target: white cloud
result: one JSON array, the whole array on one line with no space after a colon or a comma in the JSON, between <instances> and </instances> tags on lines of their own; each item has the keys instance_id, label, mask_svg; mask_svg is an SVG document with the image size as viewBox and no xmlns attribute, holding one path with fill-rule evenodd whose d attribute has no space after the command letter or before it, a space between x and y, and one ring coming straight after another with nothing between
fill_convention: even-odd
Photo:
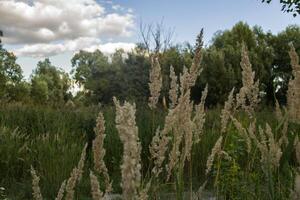
<instances>
[{"instance_id":1,"label":"white cloud","mask_svg":"<svg viewBox=\"0 0 300 200\"><path fill-rule=\"evenodd\" d=\"M23 46L15 51L17 55L27 56L42 57L54 55L69 51L76 51L80 49L89 48L93 46L108 46L113 47L112 43L101 45L99 39L110 38L130 37L134 26L134 15L130 12L126 12L118 13L122 7L117 8L111 13L107 13L104 6L100 5L96 0L0 0L0 30L4 31L4 36L2 40L5 44ZM122 43L116 43L115 46L117 46Z\"/></svg>"},{"instance_id":2,"label":"white cloud","mask_svg":"<svg viewBox=\"0 0 300 200\"><path fill-rule=\"evenodd\" d=\"M62 43L52 44L41 44L25 45L25 46L21 48L16 50L15 52L17 56L23 56L39 58L49 57L52 56L66 52L75 52L81 50L91 51L95 51L97 48L105 54L110 54L114 53L116 49L120 49L120 48L124 49L125 52L129 52L135 47L135 43L124 43L120 42L112 43L101 44L99 39L91 38L77 38L79 39L66 41Z\"/></svg>"},{"instance_id":3,"label":"white cloud","mask_svg":"<svg viewBox=\"0 0 300 200\"><path fill-rule=\"evenodd\" d=\"M111 54L115 52L115 50L119 49L123 49L125 52L129 52L135 48L135 44L133 43L126 43L119 42L115 43L109 43L96 45L86 48L84 48L84 50L89 51L96 51L94 50L98 49L105 54Z\"/></svg>"}]
</instances>

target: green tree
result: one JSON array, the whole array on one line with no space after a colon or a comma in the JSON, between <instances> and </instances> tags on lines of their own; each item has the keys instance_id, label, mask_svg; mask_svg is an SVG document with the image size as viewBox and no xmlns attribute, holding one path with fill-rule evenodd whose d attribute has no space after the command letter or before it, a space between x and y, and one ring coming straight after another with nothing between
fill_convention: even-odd
<instances>
[{"instance_id":1,"label":"green tree","mask_svg":"<svg viewBox=\"0 0 300 200\"><path fill-rule=\"evenodd\" d=\"M292 42L298 54L300 54L300 26L296 25L289 25L285 30L281 32L276 35L269 37L267 41L274 51L274 58L272 64L272 68L271 75L272 75L274 91L276 92L276 96L278 100L282 103L287 102L285 97L288 85L288 82L292 75L291 72L290 58L288 54L289 49L289 43Z\"/></svg>"},{"instance_id":2,"label":"green tree","mask_svg":"<svg viewBox=\"0 0 300 200\"><path fill-rule=\"evenodd\" d=\"M43 61L39 61L35 70L31 76L31 95L34 101L40 103L46 104L59 105L65 103L69 99L71 95L69 91L70 85L70 80L68 74L63 71L64 70L59 69L51 64L50 60L48 58Z\"/></svg>"},{"instance_id":3,"label":"green tree","mask_svg":"<svg viewBox=\"0 0 300 200\"><path fill-rule=\"evenodd\" d=\"M97 50L92 52L81 51L75 55L72 59L73 72L76 82L84 87L85 93L93 103L100 103L98 102L106 103L111 102L113 96L116 95L118 98L122 92L121 88L123 84L120 78L120 66L117 64L112 65L109 61L108 57L104 55L101 51ZM119 56L115 55L113 57L116 59ZM124 62L119 60L117 61L112 61L114 62Z\"/></svg>"},{"instance_id":4,"label":"green tree","mask_svg":"<svg viewBox=\"0 0 300 200\"><path fill-rule=\"evenodd\" d=\"M1 44L0 45L0 98L6 98L11 99L8 88L12 88L17 86L22 80L23 76L21 67L16 63L16 56L11 52L10 52L3 48Z\"/></svg>"},{"instance_id":5,"label":"green tree","mask_svg":"<svg viewBox=\"0 0 300 200\"><path fill-rule=\"evenodd\" d=\"M243 42L248 47L250 60L253 68L256 74L256 78L260 80L260 89L272 97L273 97L273 90L268 87L272 82L270 76L272 67L273 55L273 51L272 47L268 45L268 34L265 34L260 27L255 27L251 28L245 23L239 22L230 30L220 31L215 34L209 47L203 52L203 63L204 69L202 74L198 80L195 87L192 91L192 95L196 100L200 98L200 91L204 88L206 83L208 83L210 91L215 91L208 93L208 102L213 105L224 102L233 86L237 88L241 87L241 69L240 65L241 55L241 46Z\"/></svg>"}]
</instances>

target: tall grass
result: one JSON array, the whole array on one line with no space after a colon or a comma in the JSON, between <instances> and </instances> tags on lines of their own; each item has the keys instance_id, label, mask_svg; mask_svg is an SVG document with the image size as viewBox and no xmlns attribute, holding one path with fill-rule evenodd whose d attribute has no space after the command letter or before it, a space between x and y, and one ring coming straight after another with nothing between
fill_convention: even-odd
<instances>
[{"instance_id":1,"label":"tall grass","mask_svg":"<svg viewBox=\"0 0 300 200\"><path fill-rule=\"evenodd\" d=\"M161 108L156 104L160 98L161 78L159 74L160 69L157 54L154 58L152 69L151 96L148 105L138 105L128 102L121 103L115 99L115 106L86 108L71 110L65 109L59 110L21 105L6 105L0 107L0 179L1 195L13 199L63 199L65 193L65 199L104 199L113 193L122 194L123 200L148 199L156 199L170 192L173 199L202 199L206 190L218 199L299 199L299 189L300 143L298 137L300 126L292 109L282 109L278 105L275 112L272 108L259 108L258 83L248 58L247 49L243 45L241 62L243 79L243 87L236 93L232 90L223 109L204 110L204 105L209 86L203 91L200 104L196 105L190 101L190 90L200 72L202 37L202 31L197 40L195 56L192 66L184 69L183 73L179 78L180 82L176 84L177 78L171 78L173 82L170 97L171 102L169 109ZM294 67L298 71L298 57L292 59ZM296 82L292 80L294 90L298 89ZM290 56L298 56L292 52ZM298 73L294 73L297 81Z\"/></svg>"}]
</instances>

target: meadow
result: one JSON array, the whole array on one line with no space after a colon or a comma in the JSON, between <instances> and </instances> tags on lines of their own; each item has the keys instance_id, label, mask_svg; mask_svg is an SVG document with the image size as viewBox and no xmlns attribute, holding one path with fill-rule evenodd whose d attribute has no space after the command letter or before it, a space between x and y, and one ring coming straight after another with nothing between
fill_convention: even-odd
<instances>
[{"instance_id":1,"label":"meadow","mask_svg":"<svg viewBox=\"0 0 300 200\"><path fill-rule=\"evenodd\" d=\"M206 199L205 195L210 195L217 199L300 199L300 143L298 137L299 131L300 69L298 56L291 44L290 54L294 78L290 80L286 106L279 106L277 101L275 108L261 105L258 84L249 60L247 48L243 44L241 56L242 87L232 89L224 105L211 109L204 107L209 86L202 91L201 101L196 104L190 100L191 89L201 71L201 53L202 43L198 41L191 67L183 69L183 73L178 78L171 67L170 74L171 81L168 104L159 104L162 81L159 58L153 55L149 80L150 96L148 104L136 104L132 102L121 102L115 98L113 105L82 107L67 106L60 109L42 106L4 103L0 105L0 199L95 199L109 199L118 194L123 199L164 199L168 193L171 199Z\"/></svg>"}]
</instances>

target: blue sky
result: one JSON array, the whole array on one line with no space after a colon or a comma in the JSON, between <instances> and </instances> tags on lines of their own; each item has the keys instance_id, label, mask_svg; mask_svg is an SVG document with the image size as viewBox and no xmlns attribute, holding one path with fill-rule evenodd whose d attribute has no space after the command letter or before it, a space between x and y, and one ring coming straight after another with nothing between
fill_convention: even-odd
<instances>
[{"instance_id":1,"label":"blue sky","mask_svg":"<svg viewBox=\"0 0 300 200\"><path fill-rule=\"evenodd\" d=\"M271 31L276 34L290 24L300 24L300 17L293 18L291 14L283 13L279 1L275 1L270 4L262 4L260 0L185 0L142 0L114 1L96 0L73 0L67 1L51 0L36 1L28 0L1 0L0 5L0 15L5 17L0 19L0 28L6 36L3 40L5 47L18 55L18 63L22 66L25 76L29 77L37 62L45 57L49 57L53 64L70 72L71 67L70 60L73 54L80 49L93 50L98 48L108 54L116 48L123 47L129 51L134 43L139 41L139 25L141 21L146 24L159 22L163 19L165 25L175 30L174 42L192 41L203 26L205 35L204 40L207 45L214 34L217 30L224 30L230 28L239 21L247 22L250 26L257 25L262 26L265 31ZM76 26L75 22L81 23L80 27Z\"/></svg>"}]
</instances>

